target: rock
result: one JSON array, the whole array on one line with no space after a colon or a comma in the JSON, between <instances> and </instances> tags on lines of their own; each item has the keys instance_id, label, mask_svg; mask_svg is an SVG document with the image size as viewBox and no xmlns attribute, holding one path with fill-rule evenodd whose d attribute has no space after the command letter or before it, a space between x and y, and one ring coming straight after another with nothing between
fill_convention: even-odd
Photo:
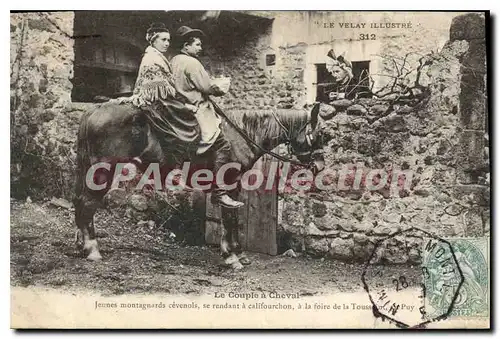
<instances>
[{"instance_id":1,"label":"rock","mask_svg":"<svg viewBox=\"0 0 500 339\"><path fill-rule=\"evenodd\" d=\"M297 234L301 234L305 225L304 217L304 213L298 208L290 204L286 204L284 208L283 219L283 228L288 232Z\"/></svg>"},{"instance_id":2,"label":"rock","mask_svg":"<svg viewBox=\"0 0 500 339\"><path fill-rule=\"evenodd\" d=\"M387 226L378 226L372 229L372 233L375 235L387 235L391 234L391 228Z\"/></svg>"},{"instance_id":3,"label":"rock","mask_svg":"<svg viewBox=\"0 0 500 339\"><path fill-rule=\"evenodd\" d=\"M358 205L352 210L352 214L355 219L360 222L362 221L366 213L366 210L361 206L363 205Z\"/></svg>"},{"instance_id":4,"label":"rock","mask_svg":"<svg viewBox=\"0 0 500 339\"><path fill-rule=\"evenodd\" d=\"M344 221L340 221L342 222L338 224L338 227L342 230L349 232L355 231L354 230L354 223L352 221L346 220Z\"/></svg>"},{"instance_id":5,"label":"rock","mask_svg":"<svg viewBox=\"0 0 500 339\"><path fill-rule=\"evenodd\" d=\"M25 135L29 133L28 132L29 130L27 125L22 125L19 130L19 132L21 135Z\"/></svg>"},{"instance_id":6,"label":"rock","mask_svg":"<svg viewBox=\"0 0 500 339\"><path fill-rule=\"evenodd\" d=\"M363 191L359 190L351 190L344 196L348 199L353 200L360 200L363 195Z\"/></svg>"},{"instance_id":7,"label":"rock","mask_svg":"<svg viewBox=\"0 0 500 339\"><path fill-rule=\"evenodd\" d=\"M330 231L325 231L324 233L326 237L335 238L333 237L338 237L340 235L340 231L338 230L328 230Z\"/></svg>"},{"instance_id":8,"label":"rock","mask_svg":"<svg viewBox=\"0 0 500 339\"><path fill-rule=\"evenodd\" d=\"M461 40L466 40L468 41L476 39L485 39L485 18L477 13L470 13L462 15L453 18L450 29L450 41Z\"/></svg>"},{"instance_id":9,"label":"rock","mask_svg":"<svg viewBox=\"0 0 500 339\"><path fill-rule=\"evenodd\" d=\"M401 214L397 212L386 212L388 213L384 213L383 218L384 221L391 224L398 223L401 221Z\"/></svg>"},{"instance_id":10,"label":"rock","mask_svg":"<svg viewBox=\"0 0 500 339\"><path fill-rule=\"evenodd\" d=\"M359 233L354 233L353 236L353 238L356 243L363 244L367 243L369 239L365 234Z\"/></svg>"},{"instance_id":11,"label":"rock","mask_svg":"<svg viewBox=\"0 0 500 339\"><path fill-rule=\"evenodd\" d=\"M345 239L352 238L353 233L349 232L340 232L340 238Z\"/></svg>"},{"instance_id":12,"label":"rock","mask_svg":"<svg viewBox=\"0 0 500 339\"><path fill-rule=\"evenodd\" d=\"M319 230L313 222L310 222L306 228L305 230L305 234L308 235L322 236L326 234L324 232Z\"/></svg>"},{"instance_id":13,"label":"rock","mask_svg":"<svg viewBox=\"0 0 500 339\"><path fill-rule=\"evenodd\" d=\"M359 223L355 223L354 226L354 231L360 232L364 232L363 233L373 228L374 226L371 221L366 220Z\"/></svg>"},{"instance_id":14,"label":"rock","mask_svg":"<svg viewBox=\"0 0 500 339\"><path fill-rule=\"evenodd\" d=\"M379 118L378 116L366 116L366 119L368 123L369 124L371 125L375 123Z\"/></svg>"},{"instance_id":15,"label":"rock","mask_svg":"<svg viewBox=\"0 0 500 339\"><path fill-rule=\"evenodd\" d=\"M32 199L28 196L26 199L26 203L29 204L33 203L32 202Z\"/></svg>"},{"instance_id":16,"label":"rock","mask_svg":"<svg viewBox=\"0 0 500 339\"><path fill-rule=\"evenodd\" d=\"M30 29L35 30L45 31L53 33L57 32L56 31L56 27L52 24L50 22L47 18L41 17L43 18L37 19L28 19L28 24Z\"/></svg>"},{"instance_id":17,"label":"rock","mask_svg":"<svg viewBox=\"0 0 500 339\"><path fill-rule=\"evenodd\" d=\"M376 249L374 244L373 243L372 254L374 250L375 251L371 260L370 261L371 264L376 264L383 263L384 261L385 256L386 248L383 244L379 244ZM368 244L364 246L368 246L370 244Z\"/></svg>"},{"instance_id":18,"label":"rock","mask_svg":"<svg viewBox=\"0 0 500 339\"><path fill-rule=\"evenodd\" d=\"M458 215L457 216L453 216L446 214L445 214L441 216L440 220L439 220L442 225L454 226L463 228L464 227L462 219L462 216Z\"/></svg>"},{"instance_id":19,"label":"rock","mask_svg":"<svg viewBox=\"0 0 500 339\"><path fill-rule=\"evenodd\" d=\"M472 204L477 204L483 206L489 205L490 201L490 188L486 186L478 185L457 185L453 187L453 196L457 199L463 200Z\"/></svg>"},{"instance_id":20,"label":"rock","mask_svg":"<svg viewBox=\"0 0 500 339\"><path fill-rule=\"evenodd\" d=\"M421 257L420 252L416 249L413 248L409 250L408 255L408 261L411 263L416 264L420 264L421 262Z\"/></svg>"},{"instance_id":21,"label":"rock","mask_svg":"<svg viewBox=\"0 0 500 339\"><path fill-rule=\"evenodd\" d=\"M343 239L337 238L331 240L330 245L330 249L328 253L331 258L343 260L352 260L354 243L354 239Z\"/></svg>"},{"instance_id":22,"label":"rock","mask_svg":"<svg viewBox=\"0 0 500 339\"><path fill-rule=\"evenodd\" d=\"M379 120L375 120L377 121L374 121L371 125L372 128L376 130L378 130L382 128L382 122Z\"/></svg>"},{"instance_id":23,"label":"rock","mask_svg":"<svg viewBox=\"0 0 500 339\"><path fill-rule=\"evenodd\" d=\"M376 104L370 108L370 114L374 115L378 115L377 116L386 112L389 108L389 106L387 105L380 104Z\"/></svg>"},{"instance_id":24,"label":"rock","mask_svg":"<svg viewBox=\"0 0 500 339\"><path fill-rule=\"evenodd\" d=\"M475 207L468 210L468 213L465 213L463 218L465 225L465 237L480 237L484 236L483 222L482 220L480 208Z\"/></svg>"},{"instance_id":25,"label":"rock","mask_svg":"<svg viewBox=\"0 0 500 339\"><path fill-rule=\"evenodd\" d=\"M429 155L424 158L424 164L427 165L431 165L435 163L436 161L436 157L433 155Z\"/></svg>"},{"instance_id":26,"label":"rock","mask_svg":"<svg viewBox=\"0 0 500 339\"><path fill-rule=\"evenodd\" d=\"M376 104L380 101L378 99L372 98L360 98L356 100L355 99L355 103L361 104L362 105L366 107L371 106L378 105Z\"/></svg>"},{"instance_id":27,"label":"rock","mask_svg":"<svg viewBox=\"0 0 500 339\"><path fill-rule=\"evenodd\" d=\"M144 195L135 194L131 196L130 195L129 201L130 205L135 209L138 211L145 211L148 209L148 205L146 197L142 196Z\"/></svg>"},{"instance_id":28,"label":"rock","mask_svg":"<svg viewBox=\"0 0 500 339\"><path fill-rule=\"evenodd\" d=\"M355 241L353 248L353 255L354 259L360 262L365 263L371 256L375 247L374 243L369 242L361 244L362 243L356 243Z\"/></svg>"},{"instance_id":29,"label":"rock","mask_svg":"<svg viewBox=\"0 0 500 339\"><path fill-rule=\"evenodd\" d=\"M445 203L447 204L452 202L452 200L450 196L445 193L440 193L435 199L441 203Z\"/></svg>"},{"instance_id":30,"label":"rock","mask_svg":"<svg viewBox=\"0 0 500 339\"><path fill-rule=\"evenodd\" d=\"M397 114L406 115L412 112L413 110L414 109L407 105L405 105L401 107L396 111Z\"/></svg>"},{"instance_id":31,"label":"rock","mask_svg":"<svg viewBox=\"0 0 500 339\"><path fill-rule=\"evenodd\" d=\"M326 205L324 203L320 203L314 202L313 203L312 209L314 217L322 217L326 215L327 213Z\"/></svg>"},{"instance_id":32,"label":"rock","mask_svg":"<svg viewBox=\"0 0 500 339\"><path fill-rule=\"evenodd\" d=\"M326 238L321 238L317 237L307 236L305 239L305 248L308 253L315 256L322 256L329 251L329 246L328 242Z\"/></svg>"},{"instance_id":33,"label":"rock","mask_svg":"<svg viewBox=\"0 0 500 339\"><path fill-rule=\"evenodd\" d=\"M127 198L127 193L125 189L121 188L116 188L108 191L104 197L104 202L111 207L124 206L122 205L126 204Z\"/></svg>"},{"instance_id":34,"label":"rock","mask_svg":"<svg viewBox=\"0 0 500 339\"><path fill-rule=\"evenodd\" d=\"M297 254L295 253L293 249L289 249L282 254L284 256L295 258L297 257Z\"/></svg>"},{"instance_id":35,"label":"rock","mask_svg":"<svg viewBox=\"0 0 500 339\"><path fill-rule=\"evenodd\" d=\"M403 117L398 115L395 113L391 113L390 115L386 117L381 119L380 122L382 124L381 128L391 132L399 132L406 131L407 129L406 123Z\"/></svg>"},{"instance_id":36,"label":"rock","mask_svg":"<svg viewBox=\"0 0 500 339\"><path fill-rule=\"evenodd\" d=\"M409 259L409 252L403 251L398 248L391 247L393 248L387 248L384 254L385 261L386 261L393 264L400 264L407 263Z\"/></svg>"},{"instance_id":37,"label":"rock","mask_svg":"<svg viewBox=\"0 0 500 339\"><path fill-rule=\"evenodd\" d=\"M393 234L400 231L401 230L401 226L397 225L395 225L391 227L390 230L390 234Z\"/></svg>"},{"instance_id":38,"label":"rock","mask_svg":"<svg viewBox=\"0 0 500 339\"><path fill-rule=\"evenodd\" d=\"M366 114L367 112L366 108L358 104L354 104L356 105L349 106L347 109L347 114L350 115L355 115L357 116Z\"/></svg>"},{"instance_id":39,"label":"rock","mask_svg":"<svg viewBox=\"0 0 500 339\"><path fill-rule=\"evenodd\" d=\"M322 119L327 120L331 119L332 118L336 115L337 112L334 106L330 105L321 105L320 112L319 110L319 115Z\"/></svg>"},{"instance_id":40,"label":"rock","mask_svg":"<svg viewBox=\"0 0 500 339\"><path fill-rule=\"evenodd\" d=\"M324 216L325 217L315 219L315 225L316 225L318 229L327 231L328 230L338 229L341 222L342 222L338 217L331 215L328 214Z\"/></svg>"},{"instance_id":41,"label":"rock","mask_svg":"<svg viewBox=\"0 0 500 339\"><path fill-rule=\"evenodd\" d=\"M73 206L72 203L71 203L65 199L52 197L50 204L56 206L61 207L67 209L72 209Z\"/></svg>"},{"instance_id":42,"label":"rock","mask_svg":"<svg viewBox=\"0 0 500 339\"><path fill-rule=\"evenodd\" d=\"M343 111L347 109L347 107L351 106L352 105L352 101L347 99L338 99L340 100L335 100L329 103L334 106L335 109L339 111Z\"/></svg>"},{"instance_id":43,"label":"rock","mask_svg":"<svg viewBox=\"0 0 500 339\"><path fill-rule=\"evenodd\" d=\"M414 189L413 193L416 195L420 196L425 197L429 196L431 193L429 189L427 188L420 188L418 189Z\"/></svg>"},{"instance_id":44,"label":"rock","mask_svg":"<svg viewBox=\"0 0 500 339\"><path fill-rule=\"evenodd\" d=\"M368 121L364 118L360 118L356 119L350 120L348 125L346 125L354 130L359 130L364 126L368 125Z\"/></svg>"}]
</instances>

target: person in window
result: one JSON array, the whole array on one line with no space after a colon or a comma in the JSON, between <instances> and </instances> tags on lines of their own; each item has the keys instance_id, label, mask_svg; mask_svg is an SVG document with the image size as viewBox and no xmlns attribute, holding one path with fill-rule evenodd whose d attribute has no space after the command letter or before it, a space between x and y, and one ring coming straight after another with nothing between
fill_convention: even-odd
<instances>
[{"instance_id":1,"label":"person in window","mask_svg":"<svg viewBox=\"0 0 500 339\"><path fill-rule=\"evenodd\" d=\"M210 95L221 96L225 94L229 87L229 81L221 79L212 79L198 59L199 54L202 50L202 38L205 34L201 30L183 26L176 31L176 43L179 47L180 53L173 57L171 61L175 84L175 88L179 96L186 104L196 106L196 115L201 131L201 140L196 154L203 154L209 151L214 152L214 165L213 172L215 177L221 167L230 161L230 145L224 136L220 126L221 120L214 106L209 98ZM216 186L212 193L212 202L230 208L237 208L243 206L243 203L232 199L222 187Z\"/></svg>"}]
</instances>

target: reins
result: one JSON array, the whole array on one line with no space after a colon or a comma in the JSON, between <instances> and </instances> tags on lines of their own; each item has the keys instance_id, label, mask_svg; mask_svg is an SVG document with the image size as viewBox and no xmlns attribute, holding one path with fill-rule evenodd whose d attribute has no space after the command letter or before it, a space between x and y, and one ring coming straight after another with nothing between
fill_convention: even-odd
<instances>
[{"instance_id":1,"label":"reins","mask_svg":"<svg viewBox=\"0 0 500 339\"><path fill-rule=\"evenodd\" d=\"M224 114L222 110L214 101L210 99L211 102L216 110L218 114L225 118L229 125L231 125L245 140L245 141L252 145L264 153L269 155L281 161L285 162L289 162L295 165L305 167L309 167L309 164L305 164L299 161L294 160L290 158L286 158L274 152L265 149L254 141L238 126L229 118ZM287 140L286 141L287 146L289 146L291 141L290 134L289 130L285 127L279 119L274 111L271 111L273 115L280 127L284 129L286 136ZM300 130L301 131L309 124L309 120Z\"/></svg>"}]
</instances>

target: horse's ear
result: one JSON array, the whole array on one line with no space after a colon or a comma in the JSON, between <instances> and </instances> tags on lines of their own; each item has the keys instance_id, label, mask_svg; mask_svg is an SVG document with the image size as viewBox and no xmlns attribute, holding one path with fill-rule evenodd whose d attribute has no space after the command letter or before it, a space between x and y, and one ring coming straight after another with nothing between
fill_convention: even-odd
<instances>
[{"instance_id":1,"label":"horse's ear","mask_svg":"<svg viewBox=\"0 0 500 339\"><path fill-rule=\"evenodd\" d=\"M320 103L318 102L316 103L315 103L311 111L311 125L313 129L315 129L317 125L318 121L318 116L320 109Z\"/></svg>"}]
</instances>

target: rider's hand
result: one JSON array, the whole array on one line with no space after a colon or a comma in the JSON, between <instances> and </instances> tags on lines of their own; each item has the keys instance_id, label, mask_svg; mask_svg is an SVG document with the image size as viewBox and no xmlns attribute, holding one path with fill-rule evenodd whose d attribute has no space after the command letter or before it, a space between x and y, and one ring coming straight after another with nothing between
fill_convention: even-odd
<instances>
[{"instance_id":1,"label":"rider's hand","mask_svg":"<svg viewBox=\"0 0 500 339\"><path fill-rule=\"evenodd\" d=\"M188 104L186 104L184 105L194 113L196 113L198 109L198 107L194 105Z\"/></svg>"}]
</instances>

